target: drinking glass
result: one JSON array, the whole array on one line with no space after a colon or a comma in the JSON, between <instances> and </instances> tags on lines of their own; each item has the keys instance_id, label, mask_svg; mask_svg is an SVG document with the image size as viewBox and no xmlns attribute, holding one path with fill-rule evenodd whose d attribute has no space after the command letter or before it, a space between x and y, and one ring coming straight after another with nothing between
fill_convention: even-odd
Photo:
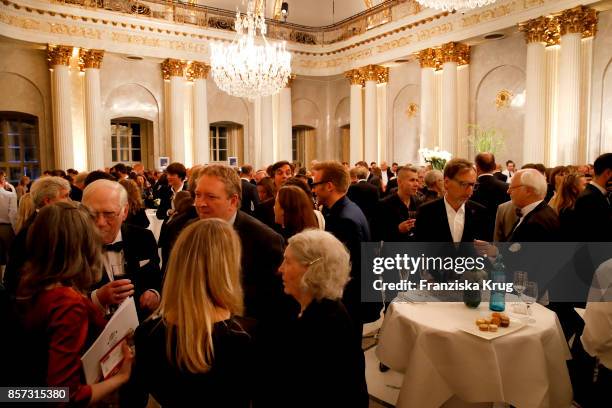
<instances>
[{"instance_id":1,"label":"drinking glass","mask_svg":"<svg viewBox=\"0 0 612 408\"><path fill-rule=\"evenodd\" d=\"M527 305L527 311L529 316L532 316L531 305L532 304L537 301L538 295L538 287L537 282L530 281L526 283L524 293L524 298ZM530 323L534 323L536 320L530 317L528 321Z\"/></svg>"},{"instance_id":2,"label":"drinking glass","mask_svg":"<svg viewBox=\"0 0 612 408\"><path fill-rule=\"evenodd\" d=\"M522 294L525 289L528 279L527 272L521 271L515 271L514 274L513 287L516 292L517 292L519 300L520 302L522 299Z\"/></svg>"},{"instance_id":3,"label":"drinking glass","mask_svg":"<svg viewBox=\"0 0 612 408\"><path fill-rule=\"evenodd\" d=\"M416 219L417 213L417 211L410 211L409 209L408 214L408 219ZM409 231L408 236L410 237L414 237L415 233L414 232L414 228L413 228Z\"/></svg>"}]
</instances>

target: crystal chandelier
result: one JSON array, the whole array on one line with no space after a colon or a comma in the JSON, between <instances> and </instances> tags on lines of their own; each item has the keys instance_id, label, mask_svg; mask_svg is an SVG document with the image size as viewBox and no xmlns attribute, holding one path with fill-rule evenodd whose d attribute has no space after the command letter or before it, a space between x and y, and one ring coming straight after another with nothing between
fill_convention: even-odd
<instances>
[{"instance_id":1,"label":"crystal chandelier","mask_svg":"<svg viewBox=\"0 0 612 408\"><path fill-rule=\"evenodd\" d=\"M459 10L472 9L485 6L493 3L497 0L418 0L416 1L425 7L447 11Z\"/></svg>"},{"instance_id":2,"label":"crystal chandelier","mask_svg":"<svg viewBox=\"0 0 612 408\"><path fill-rule=\"evenodd\" d=\"M272 44L268 43L265 37L267 30L263 10L263 6L255 10L254 0L249 0L247 14L243 17L237 10L235 24L236 37L231 44L210 43L211 59L211 68L213 79L220 89L233 96L250 98L251 99L262 96L268 96L279 92L286 84L291 73L291 56L285 47L285 42ZM262 39L261 44L256 44L255 40L258 30Z\"/></svg>"}]
</instances>

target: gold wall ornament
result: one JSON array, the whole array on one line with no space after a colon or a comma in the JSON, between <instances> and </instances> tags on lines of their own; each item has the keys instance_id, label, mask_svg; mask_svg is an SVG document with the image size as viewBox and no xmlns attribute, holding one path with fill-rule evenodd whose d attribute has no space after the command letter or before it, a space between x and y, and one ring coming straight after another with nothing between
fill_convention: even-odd
<instances>
[{"instance_id":1,"label":"gold wall ornament","mask_svg":"<svg viewBox=\"0 0 612 408\"><path fill-rule=\"evenodd\" d=\"M441 47L436 49L436 56L439 61L441 65L448 62L455 62L459 65L464 65L469 64L470 60L470 47L465 44L455 42L451 42L442 45Z\"/></svg>"},{"instance_id":2,"label":"gold wall ornament","mask_svg":"<svg viewBox=\"0 0 612 408\"><path fill-rule=\"evenodd\" d=\"M423 50L419 51L418 56L421 68L432 68L439 69L440 65L440 61L437 58L437 54L435 48L428 48Z\"/></svg>"},{"instance_id":3,"label":"gold wall ornament","mask_svg":"<svg viewBox=\"0 0 612 408\"><path fill-rule=\"evenodd\" d=\"M346 71L344 75L349 81L351 85L359 85L363 86L364 84L364 78L360 69L351 69L353 70Z\"/></svg>"},{"instance_id":4,"label":"gold wall ornament","mask_svg":"<svg viewBox=\"0 0 612 408\"><path fill-rule=\"evenodd\" d=\"M288 79L287 83L285 87L287 88L291 88L293 83L296 78L296 74L291 74Z\"/></svg>"},{"instance_id":5,"label":"gold wall ornament","mask_svg":"<svg viewBox=\"0 0 612 408\"><path fill-rule=\"evenodd\" d=\"M360 68L361 74L365 81L375 81L380 84L388 82L389 69L385 67L377 65L367 65L367 66Z\"/></svg>"},{"instance_id":6,"label":"gold wall ornament","mask_svg":"<svg viewBox=\"0 0 612 408\"><path fill-rule=\"evenodd\" d=\"M69 66L71 57L73 52L73 46L57 45L48 45L48 56L47 60L50 68L57 65L62 65Z\"/></svg>"},{"instance_id":7,"label":"gold wall ornament","mask_svg":"<svg viewBox=\"0 0 612 408\"><path fill-rule=\"evenodd\" d=\"M210 66L204 63L196 61L192 61L187 67L185 74L189 81L194 81L198 79L206 79L210 70Z\"/></svg>"},{"instance_id":8,"label":"gold wall ornament","mask_svg":"<svg viewBox=\"0 0 612 408\"><path fill-rule=\"evenodd\" d=\"M80 71L84 71L85 69L90 68L100 69L104 54L104 50L99 50L79 49L79 65Z\"/></svg>"},{"instance_id":9,"label":"gold wall ornament","mask_svg":"<svg viewBox=\"0 0 612 408\"><path fill-rule=\"evenodd\" d=\"M582 34L583 38L593 37L596 33L598 17L598 13L596 10L582 6L577 6L577 7L563 11L558 17L560 29L560 36L571 33L577 33Z\"/></svg>"},{"instance_id":10,"label":"gold wall ornament","mask_svg":"<svg viewBox=\"0 0 612 408\"><path fill-rule=\"evenodd\" d=\"M185 68L187 64L185 61L174 59L168 58L162 62L161 66L162 74L164 80L169 80L171 76L175 76L182 77L184 74Z\"/></svg>"},{"instance_id":11,"label":"gold wall ornament","mask_svg":"<svg viewBox=\"0 0 612 408\"><path fill-rule=\"evenodd\" d=\"M519 30L523 32L525 36L526 43L548 43L550 34L549 27L549 18L542 15L541 17L527 21L527 22L519 24Z\"/></svg>"},{"instance_id":12,"label":"gold wall ornament","mask_svg":"<svg viewBox=\"0 0 612 408\"><path fill-rule=\"evenodd\" d=\"M412 118L416 116L418 112L419 108L419 107L416 103L412 102L411 104L410 102L406 110L406 114L408 118Z\"/></svg>"},{"instance_id":13,"label":"gold wall ornament","mask_svg":"<svg viewBox=\"0 0 612 408\"><path fill-rule=\"evenodd\" d=\"M499 110L509 107L514 96L512 92L506 89L501 89L497 94L495 103L498 111Z\"/></svg>"}]
</instances>

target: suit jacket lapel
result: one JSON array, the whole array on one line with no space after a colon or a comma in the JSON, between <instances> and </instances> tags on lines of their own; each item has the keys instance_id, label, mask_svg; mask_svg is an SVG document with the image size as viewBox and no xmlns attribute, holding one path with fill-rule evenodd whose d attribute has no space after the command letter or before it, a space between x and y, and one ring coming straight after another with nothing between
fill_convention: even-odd
<instances>
[{"instance_id":1,"label":"suit jacket lapel","mask_svg":"<svg viewBox=\"0 0 612 408\"><path fill-rule=\"evenodd\" d=\"M446 239L443 241L449 242L453 242L453 237L452 232L450 227L447 213L446 209L445 198L442 198L440 201L442 217L440 219L443 224L444 224L442 228L446 231Z\"/></svg>"}]
</instances>

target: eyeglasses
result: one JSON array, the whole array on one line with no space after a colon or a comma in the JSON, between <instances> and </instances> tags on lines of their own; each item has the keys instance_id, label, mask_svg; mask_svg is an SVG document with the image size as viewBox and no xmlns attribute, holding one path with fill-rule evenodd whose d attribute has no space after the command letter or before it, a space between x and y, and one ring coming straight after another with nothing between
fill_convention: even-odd
<instances>
[{"instance_id":1,"label":"eyeglasses","mask_svg":"<svg viewBox=\"0 0 612 408\"><path fill-rule=\"evenodd\" d=\"M313 188L319 185L325 184L328 182L326 181L320 181L318 182L314 182L311 184L311 188Z\"/></svg>"},{"instance_id":2,"label":"eyeglasses","mask_svg":"<svg viewBox=\"0 0 612 408\"><path fill-rule=\"evenodd\" d=\"M453 179L461 188L466 189L469 187L470 188L474 188L474 187L476 183L471 183L467 182L459 181L455 179Z\"/></svg>"},{"instance_id":3,"label":"eyeglasses","mask_svg":"<svg viewBox=\"0 0 612 408\"><path fill-rule=\"evenodd\" d=\"M120 212L113 212L109 211L97 212L90 211L90 213L94 220L98 219L100 215L107 221L112 221L112 220L120 215Z\"/></svg>"},{"instance_id":4,"label":"eyeglasses","mask_svg":"<svg viewBox=\"0 0 612 408\"><path fill-rule=\"evenodd\" d=\"M513 186L509 186L508 189L508 191L521 187L525 186L521 184L519 185Z\"/></svg>"}]
</instances>

